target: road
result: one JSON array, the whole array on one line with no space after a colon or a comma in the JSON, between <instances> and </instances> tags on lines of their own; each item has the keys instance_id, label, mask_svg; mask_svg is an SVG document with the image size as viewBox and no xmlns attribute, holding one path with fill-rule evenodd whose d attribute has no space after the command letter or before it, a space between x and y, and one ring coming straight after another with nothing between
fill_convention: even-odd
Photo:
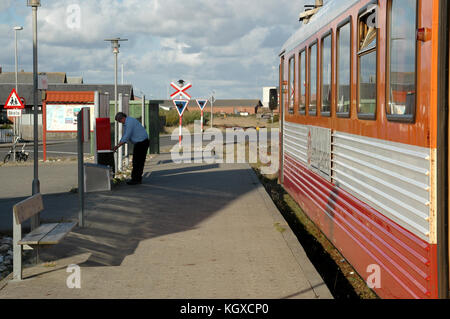
<instances>
[{"instance_id":1,"label":"road","mask_svg":"<svg viewBox=\"0 0 450 319\"><path fill-rule=\"evenodd\" d=\"M65 157L77 157L77 140L66 140L64 141L51 141L47 147L47 159ZM178 137L172 140L171 136L160 136L160 148L163 150L169 147L176 145L178 142ZM9 150L9 147L0 145L0 160L2 161ZM34 152L32 143L27 143L25 150L30 153L30 157L32 157ZM84 146L84 150L85 154L90 154L90 144L86 143ZM39 159L43 159L43 148L40 144L39 149ZM204 137L204 141L211 141L211 136L205 133ZM19 144L17 151L21 151L23 144ZM195 136L193 134L191 137L193 145ZM271 137L269 133L268 137L268 141L270 141ZM226 140L224 136L224 143Z\"/></svg>"},{"instance_id":2,"label":"road","mask_svg":"<svg viewBox=\"0 0 450 319\"><path fill-rule=\"evenodd\" d=\"M65 141L61 141L51 142L47 147L47 159L55 157L77 157L77 140L67 140ZM3 160L5 156L9 151L10 147L6 147L0 146L0 160ZM33 143L27 143L25 149L26 152L30 153L30 157L32 157L34 151L33 147ZM84 153L89 154L90 152L90 145L85 143L84 149ZM43 159L43 147L41 144L39 147L39 159ZM19 151L23 148L23 144L19 144L16 150Z\"/></svg>"}]
</instances>

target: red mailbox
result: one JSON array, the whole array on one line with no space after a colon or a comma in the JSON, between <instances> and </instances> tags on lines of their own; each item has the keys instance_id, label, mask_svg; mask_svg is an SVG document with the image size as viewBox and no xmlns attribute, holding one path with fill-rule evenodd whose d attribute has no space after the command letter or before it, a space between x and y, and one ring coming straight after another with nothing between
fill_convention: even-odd
<instances>
[{"instance_id":1,"label":"red mailbox","mask_svg":"<svg viewBox=\"0 0 450 319\"><path fill-rule=\"evenodd\" d=\"M112 147L111 146L111 132L110 119L108 118L97 118L96 121L96 134L97 150L98 152L111 151Z\"/></svg>"}]
</instances>

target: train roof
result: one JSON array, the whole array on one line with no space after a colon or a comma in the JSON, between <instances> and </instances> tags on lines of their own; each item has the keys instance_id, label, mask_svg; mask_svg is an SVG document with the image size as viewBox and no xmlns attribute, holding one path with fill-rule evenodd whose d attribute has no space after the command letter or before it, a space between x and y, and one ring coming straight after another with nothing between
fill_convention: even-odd
<instances>
[{"instance_id":1,"label":"train roof","mask_svg":"<svg viewBox=\"0 0 450 319\"><path fill-rule=\"evenodd\" d=\"M324 27L339 16L345 12L351 7L362 0L330 0L313 16L308 24L304 24L300 27L296 33L292 35L289 39L283 46L280 55L281 55L285 52L287 53L294 49L298 45L305 41L312 36L319 30Z\"/></svg>"}]
</instances>

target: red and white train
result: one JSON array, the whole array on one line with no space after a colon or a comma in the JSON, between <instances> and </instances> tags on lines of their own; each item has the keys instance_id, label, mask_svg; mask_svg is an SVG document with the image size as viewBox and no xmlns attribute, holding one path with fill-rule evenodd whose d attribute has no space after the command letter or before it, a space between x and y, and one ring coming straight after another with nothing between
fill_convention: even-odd
<instances>
[{"instance_id":1,"label":"red and white train","mask_svg":"<svg viewBox=\"0 0 450 319\"><path fill-rule=\"evenodd\" d=\"M321 8L285 43L280 54L280 110L282 121L280 144L280 182L321 230L353 266L362 278L372 280L371 285L380 298L449 298L449 206L449 146L449 0L330 0Z\"/></svg>"}]
</instances>

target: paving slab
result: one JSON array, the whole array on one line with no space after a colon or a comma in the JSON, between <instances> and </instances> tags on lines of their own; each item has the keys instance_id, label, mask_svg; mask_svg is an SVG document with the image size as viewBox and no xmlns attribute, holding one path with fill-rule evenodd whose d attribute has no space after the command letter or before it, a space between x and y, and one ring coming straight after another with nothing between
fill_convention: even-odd
<instances>
[{"instance_id":1,"label":"paving slab","mask_svg":"<svg viewBox=\"0 0 450 319\"><path fill-rule=\"evenodd\" d=\"M69 299L73 298L126 299L303 299L333 298L330 292L252 170L247 164L171 164L169 154L163 154L153 159L146 167L143 185L135 186L122 185L111 192L90 194L87 203L86 228L77 228L60 244L41 252L42 263L24 270L24 280L20 282L4 281L0 285L0 298L32 298ZM73 273L67 272L70 265L77 265L80 270L81 288L69 289L67 283ZM72 196L62 194L46 200L63 203Z\"/></svg>"}]
</instances>

